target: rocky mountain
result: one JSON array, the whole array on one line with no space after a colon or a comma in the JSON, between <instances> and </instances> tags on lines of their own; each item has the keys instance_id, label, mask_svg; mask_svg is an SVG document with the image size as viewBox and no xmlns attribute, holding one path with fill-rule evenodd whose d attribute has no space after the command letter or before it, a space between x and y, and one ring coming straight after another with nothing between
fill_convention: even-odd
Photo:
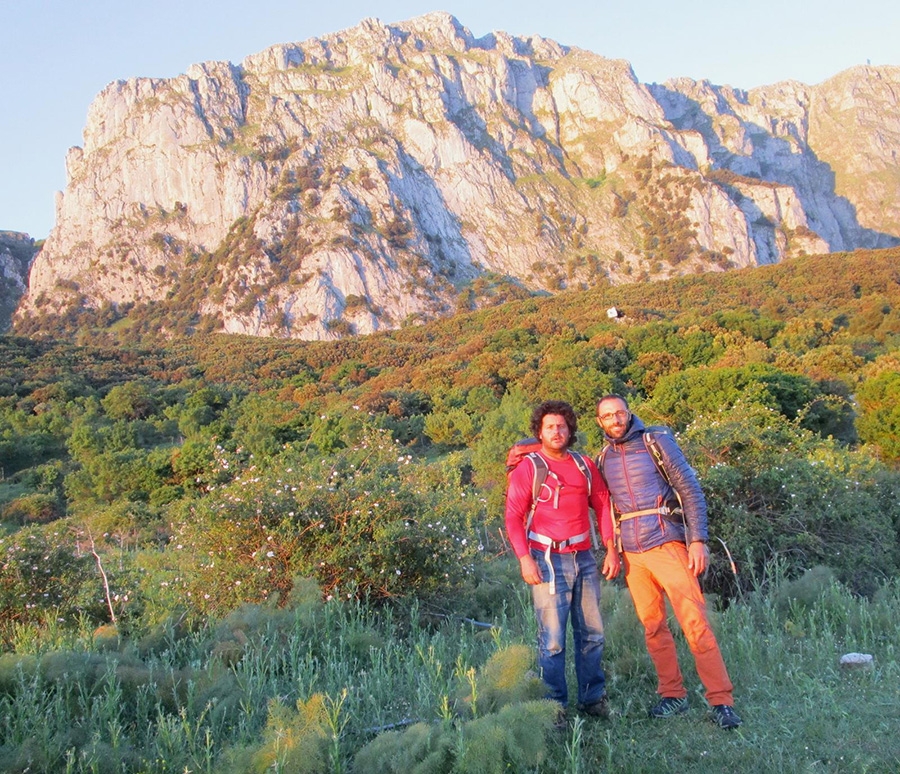
<instances>
[{"instance_id":1,"label":"rocky mountain","mask_svg":"<svg viewBox=\"0 0 900 774\"><path fill-rule=\"evenodd\" d=\"M0 231L0 333L7 330L13 313L27 288L27 279L30 266L37 249L34 239L24 233L8 231Z\"/></svg>"},{"instance_id":2,"label":"rocky mountain","mask_svg":"<svg viewBox=\"0 0 900 774\"><path fill-rule=\"evenodd\" d=\"M435 13L391 26L369 18L355 28L301 43L274 46L235 64L224 62L199 63L177 78L120 80L107 86L90 107L82 146L68 152L66 190L58 197L56 225L34 263L28 291L16 314L16 328L28 333L90 320L105 325L126 315L132 324L173 331L210 330L318 339L375 331L528 292L634 281L781 261L792 256L900 244L900 67L856 67L814 87L788 81L746 92L685 79L649 86L638 82L629 64L538 37L518 38L499 32L477 39L449 14Z\"/></svg>"}]
</instances>

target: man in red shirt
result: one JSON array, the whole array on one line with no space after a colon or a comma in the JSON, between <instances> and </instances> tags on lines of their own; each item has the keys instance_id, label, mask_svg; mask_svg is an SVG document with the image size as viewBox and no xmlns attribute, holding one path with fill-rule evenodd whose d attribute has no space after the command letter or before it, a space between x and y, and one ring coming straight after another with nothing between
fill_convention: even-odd
<instances>
[{"instance_id":1,"label":"man in red shirt","mask_svg":"<svg viewBox=\"0 0 900 774\"><path fill-rule=\"evenodd\" d=\"M570 617L574 638L578 707L586 714L605 717L609 714L602 660L604 637L600 608L600 587L597 563L592 551L589 507L593 509L606 554L602 570L607 580L615 577L621 567L615 545L607 489L595 465L590 459L569 450L577 432L577 420L572 406L562 401L546 401L535 409L531 418L531 430L541 443L540 456L549 471L534 504L533 489L538 460L525 459L512 471L507 492L505 522L511 544L519 561L523 579L531 586L538 627L538 663L548 696L559 703L564 711L568 701L565 667L566 629Z\"/></svg>"}]
</instances>

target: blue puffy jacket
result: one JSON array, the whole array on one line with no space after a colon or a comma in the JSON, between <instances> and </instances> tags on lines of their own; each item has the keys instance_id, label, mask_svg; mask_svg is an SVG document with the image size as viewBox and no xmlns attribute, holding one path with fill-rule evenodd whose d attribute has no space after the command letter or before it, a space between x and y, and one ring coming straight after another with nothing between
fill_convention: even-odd
<instances>
[{"instance_id":1,"label":"blue puffy jacket","mask_svg":"<svg viewBox=\"0 0 900 774\"><path fill-rule=\"evenodd\" d=\"M684 522L680 515L664 516L658 513L639 516L621 521L620 529L622 547L625 552L642 552L671 541L685 542L685 521L690 541L708 541L706 502L695 473L672 436L662 432L653 433L661 453L663 466L672 482L671 487L659 472L642 437L647 428L638 417L633 416L628 430L621 439L605 438L609 445L597 459L597 463L610 491L616 515L659 508L663 505L676 506L678 502L673 489L677 491L684 509Z\"/></svg>"}]
</instances>

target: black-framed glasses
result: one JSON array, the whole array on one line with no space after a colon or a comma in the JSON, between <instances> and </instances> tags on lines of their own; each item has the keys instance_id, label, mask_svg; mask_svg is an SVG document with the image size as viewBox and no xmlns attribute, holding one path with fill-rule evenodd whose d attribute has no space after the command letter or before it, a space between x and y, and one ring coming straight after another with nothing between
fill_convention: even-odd
<instances>
[{"instance_id":1,"label":"black-framed glasses","mask_svg":"<svg viewBox=\"0 0 900 774\"><path fill-rule=\"evenodd\" d=\"M625 410L619 410L617 411L598 415L599 420L602 422L608 422L615 418L622 421L626 420L629 416L629 411Z\"/></svg>"}]
</instances>

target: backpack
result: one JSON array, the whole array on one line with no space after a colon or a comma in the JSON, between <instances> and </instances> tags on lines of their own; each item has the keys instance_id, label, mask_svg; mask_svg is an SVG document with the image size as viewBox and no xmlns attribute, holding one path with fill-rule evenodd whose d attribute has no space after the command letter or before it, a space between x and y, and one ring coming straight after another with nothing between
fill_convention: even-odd
<instances>
[{"instance_id":1,"label":"backpack","mask_svg":"<svg viewBox=\"0 0 900 774\"><path fill-rule=\"evenodd\" d=\"M508 451L506 461L507 482L513 470L521 463L523 459L528 458L533 467L532 496L532 505L527 517L525 526L527 534L530 527L537 505L539 495L549 473L549 469L544 459L537 453L541 448L541 442L536 438L532 437L517 441ZM586 478L588 498L591 494L591 474L583 455L570 449L569 451L578 468Z\"/></svg>"}]
</instances>

